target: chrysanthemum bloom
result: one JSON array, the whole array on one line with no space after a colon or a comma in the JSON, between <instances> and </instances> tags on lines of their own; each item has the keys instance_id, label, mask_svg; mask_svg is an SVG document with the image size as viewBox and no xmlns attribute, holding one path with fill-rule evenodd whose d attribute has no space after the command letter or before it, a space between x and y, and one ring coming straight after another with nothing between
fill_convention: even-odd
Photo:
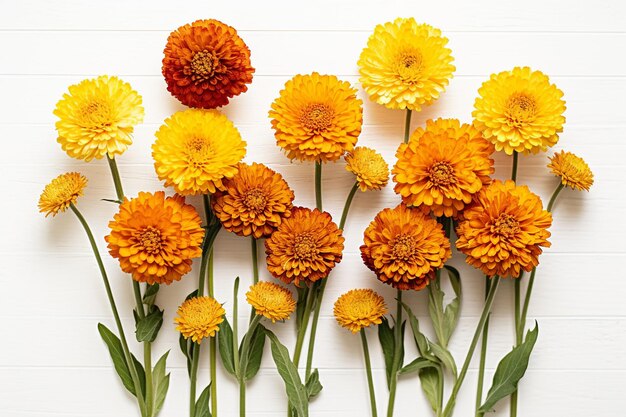
<instances>
[{"instance_id":1,"label":"chrysanthemum bloom","mask_svg":"<svg viewBox=\"0 0 626 417\"><path fill-rule=\"evenodd\" d=\"M548 77L540 71L533 71L528 67L516 67L512 70L491 75L490 79L482 84L478 92L479 96L475 101L473 115L475 125L487 139L494 143L497 151L503 150L510 155L514 152L537 153L555 145L559 139L558 133L562 132L565 121L563 114L566 108L562 91L549 81Z\"/></svg>"},{"instance_id":2,"label":"chrysanthemum bloom","mask_svg":"<svg viewBox=\"0 0 626 417\"><path fill-rule=\"evenodd\" d=\"M302 283L309 284L327 277L336 264L341 262L344 239L341 232L328 213L301 207L294 207L290 217L283 220L275 232L265 242L268 270L275 277L288 284L293 283L298 286Z\"/></svg>"},{"instance_id":3,"label":"chrysanthemum bloom","mask_svg":"<svg viewBox=\"0 0 626 417\"><path fill-rule=\"evenodd\" d=\"M372 100L391 109L406 109L419 111L423 105L427 105L438 99L440 94L448 84L455 69L450 49L446 48L448 41L438 29L426 24L419 24L412 18L398 18L393 22L377 25L358 61L361 84Z\"/></svg>"},{"instance_id":4,"label":"chrysanthemum bloom","mask_svg":"<svg viewBox=\"0 0 626 417\"><path fill-rule=\"evenodd\" d=\"M75 204L79 196L83 196L83 191L87 184L87 179L79 173L75 172L68 172L60 175L47 184L40 196L38 205L40 213L45 213L46 218L51 213L53 217L60 212L66 211L70 204Z\"/></svg>"},{"instance_id":5,"label":"chrysanthemum bloom","mask_svg":"<svg viewBox=\"0 0 626 417\"><path fill-rule=\"evenodd\" d=\"M352 150L361 131L362 119L362 101L356 97L357 91L348 82L340 81L337 77L330 75L321 75L315 72L309 75L297 75L287 82L279 97L273 102L269 114L277 143L284 150L290 159L324 162L338 160L344 153Z\"/></svg>"},{"instance_id":6,"label":"chrysanthemum bloom","mask_svg":"<svg viewBox=\"0 0 626 417\"><path fill-rule=\"evenodd\" d=\"M353 289L342 295L338 298L334 305L334 315L339 325L350 330L353 333L357 333L364 328L382 323L382 318L388 311L384 298L370 289Z\"/></svg>"},{"instance_id":7,"label":"chrysanthemum bloom","mask_svg":"<svg viewBox=\"0 0 626 417\"><path fill-rule=\"evenodd\" d=\"M426 211L432 211L435 216L456 216L483 186L490 183L490 175L494 172L493 161L490 157L494 150L493 146L483 138L479 131L467 124L462 125L456 119L439 119L435 121L428 121L425 129L417 129L408 143L400 145L396 155L398 159L392 171L396 185L394 189L401 196L405 204L422 208Z\"/></svg>"},{"instance_id":8,"label":"chrysanthemum bloom","mask_svg":"<svg viewBox=\"0 0 626 417\"><path fill-rule=\"evenodd\" d=\"M192 205L185 204L183 196L166 197L164 192L160 191L155 193L140 192L138 196L130 200L126 199L119 207L119 211L109 223L110 233L106 238L110 254L119 260L121 268L124 272L132 274L134 280L151 284L169 284L178 280L191 270L192 258L201 256L201 246L204 235L200 217Z\"/></svg>"},{"instance_id":9,"label":"chrysanthemum bloom","mask_svg":"<svg viewBox=\"0 0 626 417\"><path fill-rule=\"evenodd\" d=\"M464 210L463 217L456 230L458 238L456 244L458 249L467 256L466 262L484 272L487 276L518 277L522 270L531 271L538 263L538 257L542 252L542 247L550 247L548 240L550 235L549 228L552 221L551 213L543 209L541 199L525 186L516 186L514 182L509 180L505 182L496 180L477 195L476 202Z\"/></svg>"},{"instance_id":10,"label":"chrysanthemum bloom","mask_svg":"<svg viewBox=\"0 0 626 417\"><path fill-rule=\"evenodd\" d=\"M132 142L132 135L135 125L143 121L144 113L141 96L127 83L117 77L101 76L94 79L83 80L78 84L70 86L69 90L57 104L54 113L59 119L55 124L58 135L57 141L61 144L63 150L71 157L89 162L94 158L100 159L106 156L110 158L123 153Z\"/></svg>"},{"instance_id":11,"label":"chrysanthemum bloom","mask_svg":"<svg viewBox=\"0 0 626 417\"><path fill-rule=\"evenodd\" d=\"M213 193L218 189L224 189L223 180L233 177L237 172L237 165L246 154L246 142L242 140L239 131L227 117L217 111L193 109L177 112L167 119L156 133L157 139L152 147L152 154L159 179L164 180L166 186L173 186L177 193L184 195L193 195Z\"/></svg>"},{"instance_id":12,"label":"chrysanthemum bloom","mask_svg":"<svg viewBox=\"0 0 626 417\"><path fill-rule=\"evenodd\" d=\"M281 175L262 164L254 163L250 165L241 162L238 166L238 173L232 178L224 182L225 190L216 192L212 199L213 211L225 229L242 236L252 236L256 238L268 237L280 224L283 218L289 217L294 197L293 192Z\"/></svg>"},{"instance_id":13,"label":"chrysanthemum bloom","mask_svg":"<svg viewBox=\"0 0 626 417\"><path fill-rule=\"evenodd\" d=\"M569 152L561 151L553 155L550 159L548 166L551 170L553 174L560 178L563 185L579 191L585 190L588 191L593 184L594 180L593 174L588 165L583 159L574 154Z\"/></svg>"},{"instance_id":14,"label":"chrysanthemum bloom","mask_svg":"<svg viewBox=\"0 0 626 417\"><path fill-rule=\"evenodd\" d=\"M169 35L164 52L162 71L166 81L168 91L187 107L214 108L228 104L230 98L248 90L246 84L251 83L254 70L250 61L250 51L235 29L217 20L200 20L180 27Z\"/></svg>"},{"instance_id":15,"label":"chrysanthemum bloom","mask_svg":"<svg viewBox=\"0 0 626 417\"><path fill-rule=\"evenodd\" d=\"M389 176L389 168L383 157L373 149L365 147L357 147L351 152L346 154L345 158L347 170L355 175L359 188L364 192L368 190L379 190L386 186Z\"/></svg>"},{"instance_id":16,"label":"chrysanthemum bloom","mask_svg":"<svg viewBox=\"0 0 626 417\"><path fill-rule=\"evenodd\" d=\"M249 287L251 288L246 294L246 298L249 304L255 309L255 313L269 319L273 322L285 320L295 311L296 303L291 292L286 288L274 283L261 281Z\"/></svg>"},{"instance_id":17,"label":"chrysanthemum bloom","mask_svg":"<svg viewBox=\"0 0 626 417\"><path fill-rule=\"evenodd\" d=\"M360 247L362 258L366 266L374 272L380 281L401 290L420 290L427 286L434 275L434 271L443 267L445 262L451 257L450 243L443 230L441 224L418 209L408 207L401 203L398 207L381 210L364 232L364 244Z\"/></svg>"},{"instance_id":18,"label":"chrysanthemum bloom","mask_svg":"<svg viewBox=\"0 0 626 417\"><path fill-rule=\"evenodd\" d=\"M178 316L173 320L177 325L176 330L180 331L186 340L191 338L193 342L200 344L202 339L215 336L219 330L219 326L224 320L225 311L220 303L211 297L205 296L201 297L194 297L187 300L178 308L177 312Z\"/></svg>"}]
</instances>

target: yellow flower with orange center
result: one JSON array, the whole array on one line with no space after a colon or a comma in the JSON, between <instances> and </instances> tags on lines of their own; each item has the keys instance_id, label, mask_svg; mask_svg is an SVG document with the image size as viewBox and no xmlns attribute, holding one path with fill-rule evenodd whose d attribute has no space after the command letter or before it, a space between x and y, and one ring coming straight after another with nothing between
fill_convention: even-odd
<instances>
[{"instance_id":1,"label":"yellow flower with orange center","mask_svg":"<svg viewBox=\"0 0 626 417\"><path fill-rule=\"evenodd\" d=\"M420 290L427 286L434 276L434 271L443 267L445 262L451 257L450 243L443 230L441 224L418 209L407 207L403 203L394 208L387 208L378 213L375 218L366 229L364 235L364 244L360 247L362 258L366 266L374 272L380 281L401 290Z\"/></svg>"},{"instance_id":2,"label":"yellow flower with orange center","mask_svg":"<svg viewBox=\"0 0 626 417\"><path fill-rule=\"evenodd\" d=\"M275 232L265 242L268 270L275 277L288 284L293 283L298 286L302 283L307 285L327 277L336 264L341 262L344 239L341 232L328 213L301 207L294 207L290 217L283 220Z\"/></svg>"},{"instance_id":3,"label":"yellow flower with orange center","mask_svg":"<svg viewBox=\"0 0 626 417\"><path fill-rule=\"evenodd\" d=\"M155 193L140 192L138 197L124 201L119 207L119 211L109 223L110 234L105 237L111 255L119 260L121 268L125 273L130 273L135 281L151 284L169 284L180 279L191 270L192 259L201 255L201 245L205 234L200 217L193 206L185 204L183 196L166 197L164 192L160 191Z\"/></svg>"},{"instance_id":4,"label":"yellow flower with orange center","mask_svg":"<svg viewBox=\"0 0 626 417\"><path fill-rule=\"evenodd\" d=\"M336 76L324 75L315 72L309 75L297 75L287 82L279 97L273 102L269 114L278 146L284 149L290 159L324 162L337 160L346 152L352 151L361 131L362 119L362 101L356 97L357 91L348 82L340 81Z\"/></svg>"},{"instance_id":5,"label":"yellow flower with orange center","mask_svg":"<svg viewBox=\"0 0 626 417\"><path fill-rule=\"evenodd\" d=\"M40 197L38 205L40 212L45 213L46 218L51 213L53 217L60 212L66 211L70 204L75 204L78 198L83 195L83 191L87 184L87 179L79 173L75 172L68 172L60 175L46 185Z\"/></svg>"},{"instance_id":6,"label":"yellow flower with orange center","mask_svg":"<svg viewBox=\"0 0 626 417\"><path fill-rule=\"evenodd\" d=\"M263 316L269 319L273 322L289 319L290 315L296 310L296 303L291 292L286 288L274 283L261 281L251 286L246 295L247 302L254 308L256 314Z\"/></svg>"},{"instance_id":7,"label":"yellow flower with orange center","mask_svg":"<svg viewBox=\"0 0 626 417\"><path fill-rule=\"evenodd\" d=\"M342 295L335 302L333 311L336 319L340 326L349 329L352 333L356 333L362 330L363 328L382 323L382 318L388 311L384 298L370 289L353 289Z\"/></svg>"},{"instance_id":8,"label":"yellow flower with orange center","mask_svg":"<svg viewBox=\"0 0 626 417\"><path fill-rule=\"evenodd\" d=\"M182 334L185 339L191 338L193 342L200 344L204 338L214 337L219 330L219 326L224 320L225 311L220 303L211 297L204 296L202 297L194 297L187 300L178 308L177 312L178 316L173 320L177 325L176 329Z\"/></svg>"},{"instance_id":9,"label":"yellow flower with orange center","mask_svg":"<svg viewBox=\"0 0 626 417\"><path fill-rule=\"evenodd\" d=\"M548 166L551 170L553 174L560 178L563 185L579 191L586 190L588 192L594 181L593 173L586 162L581 158L574 154L569 152L562 151L553 155L550 159Z\"/></svg>"},{"instance_id":10,"label":"yellow flower with orange center","mask_svg":"<svg viewBox=\"0 0 626 417\"><path fill-rule=\"evenodd\" d=\"M351 172L356 176L356 180L360 189L364 192L368 190L379 190L386 186L389 176L389 168L383 157L373 149L359 146L345 156L346 165L346 169Z\"/></svg>"},{"instance_id":11,"label":"yellow flower with orange center","mask_svg":"<svg viewBox=\"0 0 626 417\"><path fill-rule=\"evenodd\" d=\"M294 197L293 192L281 175L262 164L254 163L250 165L239 163L237 175L224 182L225 190L216 192L212 199L212 206L215 214L224 228L241 236L252 236L256 238L268 237L281 223L283 218L289 217Z\"/></svg>"},{"instance_id":12,"label":"yellow flower with orange center","mask_svg":"<svg viewBox=\"0 0 626 417\"><path fill-rule=\"evenodd\" d=\"M516 186L514 182L509 180L505 182L496 180L478 194L474 204L464 210L463 217L456 230L458 238L456 244L457 248L466 255L466 262L479 269L488 276L512 277L517 278L523 270L530 271L538 265L538 257L542 252L542 247L550 247L548 227L552 224L552 215L544 209L540 198L534 194L525 186Z\"/></svg>"}]
</instances>

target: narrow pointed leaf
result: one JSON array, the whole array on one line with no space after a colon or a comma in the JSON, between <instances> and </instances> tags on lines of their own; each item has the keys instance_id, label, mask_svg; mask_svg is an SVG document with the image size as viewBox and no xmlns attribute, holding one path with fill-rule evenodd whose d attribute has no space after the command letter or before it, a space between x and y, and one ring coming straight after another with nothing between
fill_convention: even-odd
<instances>
[{"instance_id":1,"label":"narrow pointed leaf","mask_svg":"<svg viewBox=\"0 0 626 417\"><path fill-rule=\"evenodd\" d=\"M441 381L442 376L441 372L435 367L428 367L418 371L422 389L433 411L437 411L441 402L440 387L443 382Z\"/></svg>"},{"instance_id":2,"label":"narrow pointed leaf","mask_svg":"<svg viewBox=\"0 0 626 417\"><path fill-rule=\"evenodd\" d=\"M160 288L159 284L154 284L150 285L147 287L143 297L143 303L147 305L153 305L156 299L157 294Z\"/></svg>"},{"instance_id":3,"label":"narrow pointed leaf","mask_svg":"<svg viewBox=\"0 0 626 417\"><path fill-rule=\"evenodd\" d=\"M420 370L425 368L434 367L438 366L438 364L427 359L422 357L417 358L407 365L402 368L399 372L400 375L409 374Z\"/></svg>"},{"instance_id":4,"label":"narrow pointed leaf","mask_svg":"<svg viewBox=\"0 0 626 417\"><path fill-rule=\"evenodd\" d=\"M313 398L319 394L323 388L319 380L319 374L318 369L315 369L308 378L306 382L306 389L309 399Z\"/></svg>"},{"instance_id":5,"label":"narrow pointed leaf","mask_svg":"<svg viewBox=\"0 0 626 417\"><path fill-rule=\"evenodd\" d=\"M197 401L195 407L195 412L194 417L211 417L210 407L209 403L210 397L210 383L202 392Z\"/></svg>"},{"instance_id":6,"label":"narrow pointed leaf","mask_svg":"<svg viewBox=\"0 0 626 417\"><path fill-rule=\"evenodd\" d=\"M249 348L246 368L244 378L245 381L252 379L258 372L260 368L266 339L266 331L265 327L259 324L254 331Z\"/></svg>"},{"instance_id":7,"label":"narrow pointed leaf","mask_svg":"<svg viewBox=\"0 0 626 417\"><path fill-rule=\"evenodd\" d=\"M107 346L116 371L120 378L125 388L132 394L136 396L136 390L127 364L124 356L124 352L120 341L118 337L104 325L102 323L98 323L98 330L103 340Z\"/></svg>"},{"instance_id":8,"label":"narrow pointed leaf","mask_svg":"<svg viewBox=\"0 0 626 417\"><path fill-rule=\"evenodd\" d=\"M153 384L152 382L154 397L154 415L156 415L163 405L168 391L170 379L170 374L166 374L166 361L169 354L168 350L156 363L153 369Z\"/></svg>"},{"instance_id":9,"label":"narrow pointed leaf","mask_svg":"<svg viewBox=\"0 0 626 417\"><path fill-rule=\"evenodd\" d=\"M431 342L430 346L433 353L442 362L446 369L448 369L452 374L456 381L457 375L457 367L453 357L448 350L435 343Z\"/></svg>"},{"instance_id":10,"label":"narrow pointed leaf","mask_svg":"<svg viewBox=\"0 0 626 417\"><path fill-rule=\"evenodd\" d=\"M226 317L225 316L223 322L219 326L219 330L217 334L220 357L225 370L231 375L236 376L236 372L234 364L233 337L233 331Z\"/></svg>"},{"instance_id":11,"label":"narrow pointed leaf","mask_svg":"<svg viewBox=\"0 0 626 417\"><path fill-rule=\"evenodd\" d=\"M390 385L391 378L391 374L393 363L394 347L395 345L394 338L392 329L390 328L388 320L384 317L382 319L382 323L378 325L378 337L380 342L384 357L387 381L388 388Z\"/></svg>"},{"instance_id":12,"label":"narrow pointed leaf","mask_svg":"<svg viewBox=\"0 0 626 417\"><path fill-rule=\"evenodd\" d=\"M142 342L152 342L155 340L163 322L163 311L157 308L142 319L141 318L137 324L136 331L136 335L137 341Z\"/></svg>"},{"instance_id":13,"label":"narrow pointed leaf","mask_svg":"<svg viewBox=\"0 0 626 417\"><path fill-rule=\"evenodd\" d=\"M438 360L432 353L430 347L430 343L426 337L426 336L421 333L419 326L419 322L408 305L402 303L404 310L406 311L409 318L409 323L411 327L418 350L421 356L434 362L438 362Z\"/></svg>"}]
</instances>

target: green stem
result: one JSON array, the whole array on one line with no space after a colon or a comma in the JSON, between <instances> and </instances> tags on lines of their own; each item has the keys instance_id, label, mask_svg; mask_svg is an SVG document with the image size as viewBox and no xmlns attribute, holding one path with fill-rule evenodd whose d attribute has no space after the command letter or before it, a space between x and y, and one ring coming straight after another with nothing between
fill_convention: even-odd
<instances>
[{"instance_id":1,"label":"green stem","mask_svg":"<svg viewBox=\"0 0 626 417\"><path fill-rule=\"evenodd\" d=\"M370 401L372 417L377 417L377 409L375 396L375 392L372 373L371 367L371 363L368 345L366 334L364 329L361 329L360 334L362 343L365 365L368 383Z\"/></svg>"},{"instance_id":2,"label":"green stem","mask_svg":"<svg viewBox=\"0 0 626 417\"><path fill-rule=\"evenodd\" d=\"M155 415L154 404L153 392L152 385L153 387L151 352L151 342L143 342L144 352L144 362L146 382L146 393L147 415L151 417Z\"/></svg>"},{"instance_id":3,"label":"green stem","mask_svg":"<svg viewBox=\"0 0 626 417\"><path fill-rule=\"evenodd\" d=\"M124 194L120 175L117 166L115 158L109 158L107 155L107 159L110 169L114 183L115 188L117 197L121 203L124 199Z\"/></svg>"},{"instance_id":4,"label":"green stem","mask_svg":"<svg viewBox=\"0 0 626 417\"><path fill-rule=\"evenodd\" d=\"M343 230L345 226L345 225L352 201L358 189L358 183L355 183L351 189L346 199L342 213L339 225L339 229Z\"/></svg>"},{"instance_id":5,"label":"green stem","mask_svg":"<svg viewBox=\"0 0 626 417\"><path fill-rule=\"evenodd\" d=\"M322 165L321 161L315 161L315 188L316 208L322 212L322 186L321 182L322 174Z\"/></svg>"},{"instance_id":6,"label":"green stem","mask_svg":"<svg viewBox=\"0 0 626 417\"><path fill-rule=\"evenodd\" d=\"M298 366L305 336L312 307L315 296L315 292L311 286L305 293L306 299L305 310L302 318L302 322L298 330L296 344L294 352L293 362L296 367Z\"/></svg>"},{"instance_id":7,"label":"green stem","mask_svg":"<svg viewBox=\"0 0 626 417\"><path fill-rule=\"evenodd\" d=\"M489 315L485 322L481 338L481 345L480 358L478 378L476 400L476 417L481 417L483 413L479 413L478 410L482 404L482 398L484 382L484 378L486 361L487 346L489 327ZM489 277L485 277L485 300L489 294L490 286L491 282Z\"/></svg>"},{"instance_id":8,"label":"green stem","mask_svg":"<svg viewBox=\"0 0 626 417\"><path fill-rule=\"evenodd\" d=\"M194 354L192 360L190 378L190 395L189 399L190 413L190 417L194 417L195 413L196 397L196 390L198 369L200 353L200 349L201 345L196 343L193 350Z\"/></svg>"},{"instance_id":9,"label":"green stem","mask_svg":"<svg viewBox=\"0 0 626 417\"><path fill-rule=\"evenodd\" d=\"M245 417L246 413L245 391L246 387L245 375L247 371L247 361L249 354L250 341L254 332L262 317L259 315L255 315L249 326L242 342L241 357L242 358L241 365L238 374L238 379L240 391L240 417Z\"/></svg>"},{"instance_id":10,"label":"green stem","mask_svg":"<svg viewBox=\"0 0 626 417\"><path fill-rule=\"evenodd\" d=\"M217 348L216 337L212 337L209 344L210 348L210 370L211 392L211 413L212 417L217 417L217 375L216 371L217 365ZM211 248L208 254L208 295L214 298L214 287L213 280L214 282L213 265L213 249Z\"/></svg>"},{"instance_id":11,"label":"green stem","mask_svg":"<svg viewBox=\"0 0 626 417\"><path fill-rule=\"evenodd\" d=\"M232 345L233 351L233 362L236 375L239 374L239 366L240 368L239 357L240 359L238 348L238 295L239 281L239 277L235 281L233 292L233 327L232 325L233 335Z\"/></svg>"},{"instance_id":12,"label":"green stem","mask_svg":"<svg viewBox=\"0 0 626 417\"><path fill-rule=\"evenodd\" d=\"M412 111L409 109L406 110L405 124L404 139L404 143L408 143L410 130Z\"/></svg>"},{"instance_id":13,"label":"green stem","mask_svg":"<svg viewBox=\"0 0 626 417\"><path fill-rule=\"evenodd\" d=\"M402 291L397 289L397 309L394 330L394 349L392 366L390 375L389 399L387 413L387 417L393 417L394 408L397 384L398 377L398 373L400 366L400 357L402 349Z\"/></svg>"},{"instance_id":14,"label":"green stem","mask_svg":"<svg viewBox=\"0 0 626 417\"><path fill-rule=\"evenodd\" d=\"M246 417L246 382L244 381L239 381L239 399L240 417Z\"/></svg>"},{"instance_id":15,"label":"green stem","mask_svg":"<svg viewBox=\"0 0 626 417\"><path fill-rule=\"evenodd\" d=\"M516 151L514 151L513 154L513 161L512 168L511 179L516 182L517 182L517 178L518 162L519 153Z\"/></svg>"},{"instance_id":16,"label":"green stem","mask_svg":"<svg viewBox=\"0 0 626 417\"><path fill-rule=\"evenodd\" d=\"M254 284L258 283L259 279L258 255L257 239L253 236L250 237L251 241L252 260L253 270L253 284Z\"/></svg>"},{"instance_id":17,"label":"green stem","mask_svg":"<svg viewBox=\"0 0 626 417\"><path fill-rule=\"evenodd\" d=\"M564 186L561 182L555 190L552 195L547 207L547 211L552 212L553 207L559 194L563 190Z\"/></svg>"}]
</instances>

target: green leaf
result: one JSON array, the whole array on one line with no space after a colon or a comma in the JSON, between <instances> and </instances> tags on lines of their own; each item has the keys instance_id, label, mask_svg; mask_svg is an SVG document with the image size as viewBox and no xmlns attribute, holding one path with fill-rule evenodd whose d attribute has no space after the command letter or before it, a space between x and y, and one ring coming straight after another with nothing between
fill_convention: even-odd
<instances>
[{"instance_id":1,"label":"green leaf","mask_svg":"<svg viewBox=\"0 0 626 417\"><path fill-rule=\"evenodd\" d=\"M114 367L124 386L130 393L136 396L136 392L133 380L132 379L129 368L124 356L124 352L120 341L118 337L104 325L102 323L98 323L98 330L103 340L107 346L111 357L113 361Z\"/></svg>"},{"instance_id":2,"label":"green leaf","mask_svg":"<svg viewBox=\"0 0 626 417\"><path fill-rule=\"evenodd\" d=\"M160 288L159 284L155 283L156 284L148 285L147 287L143 297L143 304L149 305L153 305L156 299L157 294Z\"/></svg>"},{"instance_id":3,"label":"green leaf","mask_svg":"<svg viewBox=\"0 0 626 417\"><path fill-rule=\"evenodd\" d=\"M236 372L234 362L233 339L233 331L226 317L224 317L224 321L219 325L218 338L219 353L225 370L231 375L236 376Z\"/></svg>"},{"instance_id":4,"label":"green leaf","mask_svg":"<svg viewBox=\"0 0 626 417\"><path fill-rule=\"evenodd\" d=\"M260 368L266 339L266 331L265 327L259 324L253 332L248 351L244 380L247 381L253 378L258 372Z\"/></svg>"},{"instance_id":5,"label":"green leaf","mask_svg":"<svg viewBox=\"0 0 626 417\"><path fill-rule=\"evenodd\" d=\"M296 286L297 293L298 297L297 296L296 317L296 324L295 328L298 329L300 328L303 321L304 314L306 302L306 297L308 292L306 287L302 287Z\"/></svg>"},{"instance_id":6,"label":"green leaf","mask_svg":"<svg viewBox=\"0 0 626 417\"><path fill-rule=\"evenodd\" d=\"M157 308L142 319L139 320L136 327L136 337L138 342L152 342L155 340L163 322L163 311Z\"/></svg>"},{"instance_id":7,"label":"green leaf","mask_svg":"<svg viewBox=\"0 0 626 417\"><path fill-rule=\"evenodd\" d=\"M527 333L524 342L516 347L503 358L498 365L494 375L492 385L488 393L484 403L478 410L483 413L490 411L497 402L514 392L517 388L518 383L524 375L527 368L532 351L538 336L538 326L535 322L535 328Z\"/></svg>"},{"instance_id":8,"label":"green leaf","mask_svg":"<svg viewBox=\"0 0 626 417\"><path fill-rule=\"evenodd\" d=\"M455 380L456 380L458 374L457 371L457 367L455 361L453 357L448 350L435 343L431 342L430 346L433 353L441 362L445 367L447 369L451 372Z\"/></svg>"},{"instance_id":9,"label":"green leaf","mask_svg":"<svg viewBox=\"0 0 626 417\"><path fill-rule=\"evenodd\" d=\"M402 368L399 372L400 375L416 372L422 369L432 367L437 367L438 364L427 359L422 357L417 358L407 365Z\"/></svg>"},{"instance_id":10,"label":"green leaf","mask_svg":"<svg viewBox=\"0 0 626 417\"><path fill-rule=\"evenodd\" d=\"M281 343L273 332L266 330L266 333L271 342L271 352L279 374L284 381L287 395L291 406L296 410L298 417L308 417L308 396L306 388L302 383L297 368L290 359L288 349Z\"/></svg>"},{"instance_id":11,"label":"green leaf","mask_svg":"<svg viewBox=\"0 0 626 417\"><path fill-rule=\"evenodd\" d=\"M419 322L408 305L402 303L404 309L407 313L414 338L419 352L421 356L434 362L438 362L438 360L432 353L430 347L430 343L426 337L426 336L422 334L419 328Z\"/></svg>"},{"instance_id":12,"label":"green leaf","mask_svg":"<svg viewBox=\"0 0 626 417\"><path fill-rule=\"evenodd\" d=\"M448 342L444 328L444 312L443 305L444 293L440 287L440 278L439 276L440 272L437 272L437 279L431 282L428 287L429 297L428 310L437 339L441 345L446 346Z\"/></svg>"},{"instance_id":13,"label":"green leaf","mask_svg":"<svg viewBox=\"0 0 626 417\"><path fill-rule=\"evenodd\" d=\"M308 396L309 400L319 394L323 388L319 380L319 374L318 369L315 369L309 376L306 382L306 389Z\"/></svg>"},{"instance_id":14,"label":"green leaf","mask_svg":"<svg viewBox=\"0 0 626 417\"><path fill-rule=\"evenodd\" d=\"M166 397L169 386L170 378L170 373L166 374L166 362L169 352L168 350L156 363L153 369L153 379L152 384L154 399L153 415L156 416L162 407Z\"/></svg>"},{"instance_id":15,"label":"green leaf","mask_svg":"<svg viewBox=\"0 0 626 417\"><path fill-rule=\"evenodd\" d=\"M429 367L419 370L419 376L422 389L432 408L436 413L442 401L441 394L441 387L443 383L442 378L442 374L438 368L439 367Z\"/></svg>"},{"instance_id":16,"label":"green leaf","mask_svg":"<svg viewBox=\"0 0 626 417\"><path fill-rule=\"evenodd\" d=\"M141 389L141 391L145 398L146 390L146 383L144 367L143 366L133 354L131 352L131 356L137 372L140 383Z\"/></svg>"},{"instance_id":17,"label":"green leaf","mask_svg":"<svg viewBox=\"0 0 626 417\"><path fill-rule=\"evenodd\" d=\"M452 287L456 297L445 307L444 316L444 330L446 333L447 341L449 341L458 323L458 320L460 316L460 308L462 297L462 286L459 272L456 268L449 266L445 266Z\"/></svg>"},{"instance_id":18,"label":"green leaf","mask_svg":"<svg viewBox=\"0 0 626 417\"><path fill-rule=\"evenodd\" d=\"M387 383L389 389L391 379L391 375L393 363L394 347L395 345L393 331L390 327L387 318L383 317L381 324L378 325L378 337L380 342L384 357L386 371Z\"/></svg>"},{"instance_id":19,"label":"green leaf","mask_svg":"<svg viewBox=\"0 0 626 417\"><path fill-rule=\"evenodd\" d=\"M202 392L197 401L195 406L195 410L194 417L211 417L209 402L210 398L210 383Z\"/></svg>"},{"instance_id":20,"label":"green leaf","mask_svg":"<svg viewBox=\"0 0 626 417\"><path fill-rule=\"evenodd\" d=\"M457 324L460 312L461 294L461 285L460 276L457 270L452 267L446 266L450 282L456 297L450 303L444 307L444 299L445 293L441 290L440 277L440 272L438 272L437 279L432 282L429 286L429 312L437 338L439 342L440 346L447 349L448 344Z\"/></svg>"}]
</instances>

